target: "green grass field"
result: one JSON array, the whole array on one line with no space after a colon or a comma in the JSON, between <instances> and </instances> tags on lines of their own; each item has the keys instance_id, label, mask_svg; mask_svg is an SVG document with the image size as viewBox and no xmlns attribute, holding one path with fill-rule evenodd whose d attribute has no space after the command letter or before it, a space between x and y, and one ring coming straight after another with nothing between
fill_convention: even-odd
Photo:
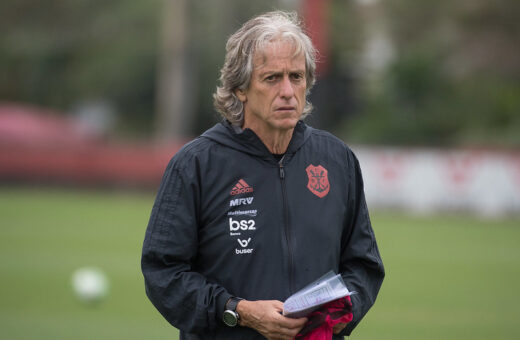
<instances>
[{"instance_id":1,"label":"green grass field","mask_svg":"<svg viewBox=\"0 0 520 340\"><path fill-rule=\"evenodd\" d=\"M177 331L165 322L145 297L140 267L141 246L154 194L96 192L65 190L36 190L1 187L0 192L0 335L5 339L177 339ZM485 221L461 216L419 218L387 213L373 213L372 220L388 275L375 306L350 338L363 340L374 339L520 339L519 312L520 299L516 291L520 286L520 220ZM75 300L70 285L71 273L80 266L97 265L107 273L111 284L111 295L102 305L86 307Z\"/></svg>"}]
</instances>

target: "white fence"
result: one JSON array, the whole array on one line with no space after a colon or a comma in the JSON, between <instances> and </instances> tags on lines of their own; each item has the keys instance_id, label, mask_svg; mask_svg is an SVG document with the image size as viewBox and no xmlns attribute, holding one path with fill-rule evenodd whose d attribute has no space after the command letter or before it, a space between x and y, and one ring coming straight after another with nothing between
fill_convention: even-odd
<instances>
[{"instance_id":1,"label":"white fence","mask_svg":"<svg viewBox=\"0 0 520 340\"><path fill-rule=\"evenodd\" d=\"M385 208L396 208L421 213L444 211L470 211L486 217L498 217L504 215L520 215L520 151L458 150L410 149L352 147L360 161L364 179L366 196L370 207Z\"/></svg>"}]
</instances>

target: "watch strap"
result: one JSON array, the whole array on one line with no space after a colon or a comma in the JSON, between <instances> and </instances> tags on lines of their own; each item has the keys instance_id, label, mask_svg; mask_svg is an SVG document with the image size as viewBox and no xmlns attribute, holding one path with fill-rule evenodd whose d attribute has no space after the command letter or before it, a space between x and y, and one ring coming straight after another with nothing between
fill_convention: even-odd
<instances>
[{"instance_id":1,"label":"watch strap","mask_svg":"<svg viewBox=\"0 0 520 340\"><path fill-rule=\"evenodd\" d=\"M239 301L244 299L242 299L237 297L231 297L227 302L225 308L225 310L230 310L234 312L236 312L236 309Z\"/></svg>"},{"instance_id":2,"label":"watch strap","mask_svg":"<svg viewBox=\"0 0 520 340\"><path fill-rule=\"evenodd\" d=\"M224 323L225 324L230 327L234 327L238 325L240 320L240 316L236 309L239 301L243 299L235 297L231 297L226 303L225 307L225 311L223 312L222 319Z\"/></svg>"}]
</instances>

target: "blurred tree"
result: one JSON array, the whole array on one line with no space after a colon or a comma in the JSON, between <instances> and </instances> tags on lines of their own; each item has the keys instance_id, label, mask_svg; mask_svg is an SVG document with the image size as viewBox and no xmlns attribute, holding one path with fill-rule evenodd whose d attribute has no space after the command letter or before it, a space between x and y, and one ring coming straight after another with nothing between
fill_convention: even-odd
<instances>
[{"instance_id":1,"label":"blurred tree","mask_svg":"<svg viewBox=\"0 0 520 340\"><path fill-rule=\"evenodd\" d=\"M0 99L36 104L67 111L81 100L100 99L111 102L123 116L120 121L130 130L137 131L137 127L149 129L154 106L155 72L157 53L159 1L89 0L51 0L43 2L27 0L5 0L0 3L0 29L2 33L0 40Z\"/></svg>"},{"instance_id":2,"label":"blurred tree","mask_svg":"<svg viewBox=\"0 0 520 340\"><path fill-rule=\"evenodd\" d=\"M520 27L520 2L515 0L443 0L431 1L401 0L330 0L328 70L311 94L311 99L316 105L316 115L310 123L332 128L350 142L365 143L451 145L456 144L483 144L520 146L520 48L518 42ZM0 100L31 103L67 111L84 100L104 100L115 106L120 114L119 130L150 135L154 126L158 77L163 71L158 69L161 19L163 0L142 1L52 0L41 2L30 0L3 0L0 5ZM196 135L220 119L213 108L212 97L223 61L227 37L252 15L278 8L296 8L299 0L271 0L260 2L233 0L184 1L186 5L185 46L181 54L185 58L184 81L180 81L187 107L175 110L185 115L187 130ZM385 59L371 87L366 66ZM391 42L391 58L385 55L385 40ZM168 89L163 96L169 100L175 99Z\"/></svg>"},{"instance_id":3,"label":"blurred tree","mask_svg":"<svg viewBox=\"0 0 520 340\"><path fill-rule=\"evenodd\" d=\"M191 123L193 119L192 104L193 100L189 80L191 75L187 49L189 28L188 24L189 6L186 0L163 0L162 34L158 72L157 101L157 111L155 123L156 136L161 140L169 140L177 138L187 137L191 135Z\"/></svg>"},{"instance_id":4,"label":"blurred tree","mask_svg":"<svg viewBox=\"0 0 520 340\"><path fill-rule=\"evenodd\" d=\"M356 142L373 143L455 145L453 144L520 146L520 65L520 52L518 41L520 30L520 2L512 0L501 0L497 1L473 0L422 2L410 0L389 0L380 2L390 23L390 34L395 44L396 57L380 81L381 91L376 93L365 87L361 96L362 108L356 117L346 122L343 136Z\"/></svg>"},{"instance_id":5,"label":"blurred tree","mask_svg":"<svg viewBox=\"0 0 520 340\"><path fill-rule=\"evenodd\" d=\"M310 116L305 121L316 128L331 129L337 124L338 120L351 113L353 104L352 96L350 92L351 86L351 79L349 69L341 67L338 62L337 53L334 43L340 43L344 40L344 36L338 39L333 35L332 30L337 24L345 20L343 16L338 23L334 14L339 7L332 7L332 0L303 0L301 6L301 14L303 18L305 29L309 35L317 51L316 76L317 80L308 98L313 105L314 109Z\"/></svg>"}]
</instances>

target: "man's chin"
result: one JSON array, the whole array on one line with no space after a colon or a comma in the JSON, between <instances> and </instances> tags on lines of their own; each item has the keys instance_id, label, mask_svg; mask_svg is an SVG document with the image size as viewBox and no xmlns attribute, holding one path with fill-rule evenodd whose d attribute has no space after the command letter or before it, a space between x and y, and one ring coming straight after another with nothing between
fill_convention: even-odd
<instances>
[{"instance_id":1,"label":"man's chin","mask_svg":"<svg viewBox=\"0 0 520 340\"><path fill-rule=\"evenodd\" d=\"M280 130L289 130L294 129L297 124L299 119L293 118L287 118L283 119L280 119L275 122L275 127Z\"/></svg>"}]
</instances>

